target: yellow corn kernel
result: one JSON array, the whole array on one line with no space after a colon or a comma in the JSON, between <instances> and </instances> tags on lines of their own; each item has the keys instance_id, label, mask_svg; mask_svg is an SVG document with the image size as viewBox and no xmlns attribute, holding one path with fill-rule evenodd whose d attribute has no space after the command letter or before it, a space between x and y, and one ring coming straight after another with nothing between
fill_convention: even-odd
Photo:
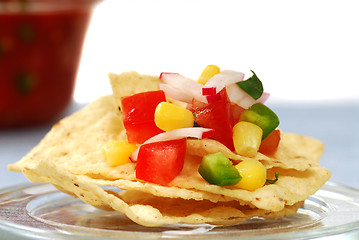
<instances>
[{"instance_id":1,"label":"yellow corn kernel","mask_svg":"<svg viewBox=\"0 0 359 240\"><path fill-rule=\"evenodd\" d=\"M220 71L219 67L218 67L215 65L208 65L202 72L200 76L197 81L199 83L204 85L207 81L215 75L219 73Z\"/></svg>"},{"instance_id":2,"label":"yellow corn kernel","mask_svg":"<svg viewBox=\"0 0 359 240\"><path fill-rule=\"evenodd\" d=\"M192 127L194 123L194 118L192 112L187 109L183 108L167 102L162 102L157 105L155 112L155 123L157 127L165 131L169 131L180 128Z\"/></svg>"},{"instance_id":3,"label":"yellow corn kernel","mask_svg":"<svg viewBox=\"0 0 359 240\"><path fill-rule=\"evenodd\" d=\"M263 131L260 127L252 123L248 122L241 121L236 124L233 128L233 141L235 149L236 152L242 156L253 157L255 156L258 150L261 143L261 142Z\"/></svg>"},{"instance_id":4,"label":"yellow corn kernel","mask_svg":"<svg viewBox=\"0 0 359 240\"><path fill-rule=\"evenodd\" d=\"M258 161L259 160L251 159L246 159L241 162L235 166L239 172L242 178L235 186L239 188L251 191L255 190L265 185L267 175L266 173L266 169L263 164Z\"/></svg>"},{"instance_id":5,"label":"yellow corn kernel","mask_svg":"<svg viewBox=\"0 0 359 240\"><path fill-rule=\"evenodd\" d=\"M110 142L103 146L102 151L104 157L109 166L114 167L112 166L117 166L132 162L131 161L129 157L137 148L138 147L134 144L130 144L127 140L116 140L111 142Z\"/></svg>"}]
</instances>

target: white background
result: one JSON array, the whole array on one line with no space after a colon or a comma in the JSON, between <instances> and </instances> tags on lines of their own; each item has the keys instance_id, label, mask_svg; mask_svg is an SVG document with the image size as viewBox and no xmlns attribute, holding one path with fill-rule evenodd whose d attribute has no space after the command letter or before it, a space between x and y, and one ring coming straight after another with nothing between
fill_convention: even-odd
<instances>
[{"instance_id":1,"label":"white background","mask_svg":"<svg viewBox=\"0 0 359 240\"><path fill-rule=\"evenodd\" d=\"M220 68L241 71L250 76L250 70L254 70L264 84L265 91L270 92L272 98L283 102L294 101L308 102L339 101L359 102L359 1L339 0L335 1L325 0L303 0L299 1L279 0L248 1L232 0L105 0L95 10L84 47L75 94L75 100L82 103L91 101L111 91L107 76L108 72L120 73L124 71L136 70L141 73L158 75L163 71L180 73L188 77L196 79L207 64L217 64Z\"/></svg>"}]
</instances>

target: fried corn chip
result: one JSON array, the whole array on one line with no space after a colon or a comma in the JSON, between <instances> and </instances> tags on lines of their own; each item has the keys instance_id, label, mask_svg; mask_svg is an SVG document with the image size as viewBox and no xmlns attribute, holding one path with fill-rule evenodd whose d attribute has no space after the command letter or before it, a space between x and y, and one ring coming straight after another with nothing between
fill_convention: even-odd
<instances>
[{"instance_id":1,"label":"fried corn chip","mask_svg":"<svg viewBox=\"0 0 359 240\"><path fill-rule=\"evenodd\" d=\"M206 200L202 201L190 200L179 198L174 198L160 197L140 191L131 190L118 193L110 190L106 190L88 180L85 176L72 174L48 161L43 161L36 170L37 174L36 177L32 171L24 170L24 175L28 177L30 181L43 182L47 182L51 183L55 186L61 186L61 190L79 198L85 202L91 205L104 210L114 210L126 214L130 219L139 224L146 226L158 226L166 224L181 223L193 224L208 223L225 225L238 223L253 217L276 218L295 214L297 210L303 203L299 202L294 205L287 206L280 211L275 212L241 205L236 201L220 202L216 204Z\"/></svg>"},{"instance_id":2,"label":"fried corn chip","mask_svg":"<svg viewBox=\"0 0 359 240\"><path fill-rule=\"evenodd\" d=\"M158 77L149 75L141 75L136 72L126 72L120 75L111 73L108 74L113 92L113 96L115 100L117 106L120 107L121 105L121 98L125 96L129 96L141 92L159 90L160 81Z\"/></svg>"},{"instance_id":3,"label":"fried corn chip","mask_svg":"<svg viewBox=\"0 0 359 240\"><path fill-rule=\"evenodd\" d=\"M21 171L25 168L30 169L35 169L42 160L54 162L57 166L66 168L70 172L76 174L86 174L94 176L99 176L105 179L116 179L120 178L127 179L134 179L134 164L130 164L124 165L119 168L111 168L105 161L102 154L102 147L108 142L117 139L121 139L125 138L125 133L121 117L117 114L117 110L114 104L112 96L105 96L92 103L70 116L56 123L40 143L26 155L23 159L16 163L8 166L9 169L15 171Z\"/></svg>"},{"instance_id":4,"label":"fried corn chip","mask_svg":"<svg viewBox=\"0 0 359 240\"><path fill-rule=\"evenodd\" d=\"M304 171L313 166L319 166L318 157L319 159L324 149L324 145L319 141L312 138L289 133L282 133L280 143L276 152L273 156L267 156L258 152L256 156L252 158L262 162L266 168L279 167L285 169L295 169L300 171ZM188 149L193 155L197 155L202 157L208 154L219 152L223 152L226 156L235 162L238 162L249 158L236 154L219 142L212 139L204 139L200 140L196 139L189 139L187 145Z\"/></svg>"},{"instance_id":5,"label":"fried corn chip","mask_svg":"<svg viewBox=\"0 0 359 240\"><path fill-rule=\"evenodd\" d=\"M303 201L316 192L329 178L330 174L325 168L319 167L314 167L311 169L303 172L278 169L271 169L280 173L280 177L276 184L267 185L254 191L250 191L234 188L211 185L204 181L197 172L199 163L189 163L191 158L187 156L185 168L179 176L168 186L160 186L155 184L142 182L138 181L118 180L113 181L96 179L90 179L88 180L98 185L119 187L121 189L129 189L141 191L164 197L200 200L207 200L216 203L221 202L236 201L243 205L249 205L253 207L271 211L281 211L288 205L293 205L298 202ZM197 168L190 168L196 165Z\"/></svg>"},{"instance_id":6,"label":"fried corn chip","mask_svg":"<svg viewBox=\"0 0 359 240\"><path fill-rule=\"evenodd\" d=\"M148 90L157 90L159 86L159 78L140 74L133 72L129 72L120 75L109 74L114 96L102 97L70 116L57 123L37 146L18 162L8 166L9 170L21 172L32 182L49 182L62 191L79 198L89 204L102 209L122 212L135 222L148 227L181 222L195 224L201 223L226 224L234 224L255 216L267 218L274 218L294 214L305 199L316 192L330 177L330 172L318 164L319 160L324 148L320 141L295 134L282 133L282 139L276 153L272 157L258 153L255 158L265 165L269 177L273 177L276 172L280 174L279 180L274 184L266 185L254 191L250 191L229 187L224 187L208 184L197 172L202 156L211 153L221 151L234 161L240 161L247 158L234 153L218 142L210 139L200 140L188 139L186 160L182 172L166 187L138 180L135 176L135 162L111 168L106 162L101 151L103 146L110 141L126 138L121 112L121 97ZM116 191L108 191L106 187L115 187Z\"/></svg>"}]
</instances>

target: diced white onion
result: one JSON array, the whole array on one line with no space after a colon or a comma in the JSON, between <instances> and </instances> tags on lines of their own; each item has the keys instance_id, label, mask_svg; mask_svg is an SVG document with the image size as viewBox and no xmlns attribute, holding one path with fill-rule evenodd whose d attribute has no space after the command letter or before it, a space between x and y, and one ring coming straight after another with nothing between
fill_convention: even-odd
<instances>
[{"instance_id":1,"label":"diced white onion","mask_svg":"<svg viewBox=\"0 0 359 240\"><path fill-rule=\"evenodd\" d=\"M244 77L244 74L240 72L228 70L224 70L219 73L215 75L210 79L207 82L204 86L207 88L214 87L212 88L216 88L216 93L220 92L222 89L237 82L242 81L243 81Z\"/></svg>"},{"instance_id":2,"label":"diced white onion","mask_svg":"<svg viewBox=\"0 0 359 240\"><path fill-rule=\"evenodd\" d=\"M192 102L193 96L187 92L183 89L177 88L171 85L167 84L160 84L160 89L164 91L166 96L177 100L180 101L191 104Z\"/></svg>"},{"instance_id":3,"label":"diced white onion","mask_svg":"<svg viewBox=\"0 0 359 240\"><path fill-rule=\"evenodd\" d=\"M177 73L168 73L165 72L161 73L160 78L163 82L181 90L186 92L186 94L190 95L197 100L203 102L207 103L207 101L205 97L201 94L203 85L195 81L185 77ZM179 100L181 99L177 99L175 100Z\"/></svg>"},{"instance_id":4,"label":"diced white onion","mask_svg":"<svg viewBox=\"0 0 359 240\"><path fill-rule=\"evenodd\" d=\"M213 136L214 132L214 130L213 129L198 127L193 127L189 128L182 128L158 134L147 140L138 148L132 153L130 157L131 161L136 162L137 160L138 153L141 146L147 144L156 142L173 140L178 139L189 137L201 139L206 138Z\"/></svg>"},{"instance_id":5,"label":"diced white onion","mask_svg":"<svg viewBox=\"0 0 359 240\"><path fill-rule=\"evenodd\" d=\"M227 86L226 90L227 92L228 98L229 96L230 101L246 109L248 108L255 103L256 100L254 99L243 90L237 85L236 84L232 84L232 85Z\"/></svg>"},{"instance_id":6,"label":"diced white onion","mask_svg":"<svg viewBox=\"0 0 359 240\"><path fill-rule=\"evenodd\" d=\"M174 99L191 104L193 99L197 100L204 103L208 103L215 100L214 94L219 93L225 87L230 101L246 109L257 102L261 102L263 103L268 99L269 95L268 93L263 93L261 97L257 100L254 99L236 84L234 84L244 80L244 74L240 72L228 70L224 70L215 75L204 85L198 83L177 73L167 73L165 72L161 73L160 78L165 84L161 84L160 88L164 91L166 95ZM210 90L211 88L214 90L212 95L204 96L202 92L203 89ZM212 91L204 91L208 93Z\"/></svg>"},{"instance_id":7,"label":"diced white onion","mask_svg":"<svg viewBox=\"0 0 359 240\"><path fill-rule=\"evenodd\" d=\"M239 106L243 107L243 108L247 109L252 106L252 105L256 103L256 100L251 97L251 96L247 94L248 95L244 97L240 102Z\"/></svg>"}]
</instances>

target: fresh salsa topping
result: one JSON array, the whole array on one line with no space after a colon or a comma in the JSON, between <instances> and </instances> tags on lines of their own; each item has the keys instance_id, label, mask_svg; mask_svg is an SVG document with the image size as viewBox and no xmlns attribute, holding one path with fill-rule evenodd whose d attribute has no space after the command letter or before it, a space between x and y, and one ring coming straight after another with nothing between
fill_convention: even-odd
<instances>
[{"instance_id":1,"label":"fresh salsa topping","mask_svg":"<svg viewBox=\"0 0 359 240\"><path fill-rule=\"evenodd\" d=\"M266 179L267 175L266 169L262 163L257 160L253 159L246 159L239 163L235 166L242 178L236 185L236 187L247 190L252 191L257 189L261 187L266 183Z\"/></svg>"},{"instance_id":2,"label":"fresh salsa topping","mask_svg":"<svg viewBox=\"0 0 359 240\"><path fill-rule=\"evenodd\" d=\"M266 155L271 155L275 152L278 147L280 140L280 130L278 129L276 129L264 139L261 142L261 144L258 150L258 152L259 152Z\"/></svg>"},{"instance_id":3,"label":"fresh salsa topping","mask_svg":"<svg viewBox=\"0 0 359 240\"><path fill-rule=\"evenodd\" d=\"M194 115L194 120L198 125L206 128L210 128L215 130L213 138L214 139L222 143L230 149L234 151L233 138L233 127L234 123L232 111L231 104L225 89L223 89L215 96L218 96L218 99L210 103L206 104L193 100L192 108Z\"/></svg>"},{"instance_id":4,"label":"fresh salsa topping","mask_svg":"<svg viewBox=\"0 0 359 240\"><path fill-rule=\"evenodd\" d=\"M219 73L220 73L220 68L218 66L214 65L209 65L205 67L205 68L202 72L197 81L199 83L204 85L205 83L215 75Z\"/></svg>"},{"instance_id":5,"label":"fresh salsa topping","mask_svg":"<svg viewBox=\"0 0 359 240\"><path fill-rule=\"evenodd\" d=\"M142 143L151 137L163 132L155 123L155 118L154 116L155 110L158 104L167 100L163 91L151 91L149 92L145 92L122 98L121 103L122 107L123 121L125 127L128 140L131 143Z\"/></svg>"},{"instance_id":6,"label":"fresh salsa topping","mask_svg":"<svg viewBox=\"0 0 359 240\"><path fill-rule=\"evenodd\" d=\"M227 70L220 71L216 65L208 65L203 71L197 81L192 80L177 73L164 72L160 74L160 90L144 92L121 98L121 108L128 141L111 143L104 147L104 154L110 166L126 164L131 162L136 164L136 178L145 181L161 185L168 185L182 170L184 165L187 146L187 138L195 138L199 139L210 138L219 142L235 153L248 158L236 164L236 165L221 152L205 155L202 160L198 172L207 183L223 186L231 186L251 191L261 187L267 183L274 183L279 179L277 174L274 180L266 180L266 167L260 162L251 158L256 156L258 152L267 155L275 154L280 141L279 118L273 111L264 104L269 95L263 89L262 83L256 74L252 71L253 75L244 81L244 73ZM177 105L176 101L182 103ZM125 148L121 150L115 148ZM120 155L117 160L116 155Z\"/></svg>"},{"instance_id":7,"label":"fresh salsa topping","mask_svg":"<svg viewBox=\"0 0 359 240\"><path fill-rule=\"evenodd\" d=\"M214 129L208 129L200 127L196 127L194 128L183 128L177 129L167 132L162 133L154 136L151 138L147 140L141 145L131 154L130 159L134 162L138 161L137 160L138 152L142 145L143 145L155 142L166 141L174 140L182 138L194 138L201 139L208 138L212 137L214 133Z\"/></svg>"},{"instance_id":8,"label":"fresh salsa topping","mask_svg":"<svg viewBox=\"0 0 359 240\"><path fill-rule=\"evenodd\" d=\"M263 131L263 134L262 139L264 139L270 134L278 127L279 123L279 119L277 115L269 108L263 104L261 103L256 103L242 113L240 117L240 121L250 122L255 124L260 127Z\"/></svg>"},{"instance_id":9,"label":"fresh salsa topping","mask_svg":"<svg viewBox=\"0 0 359 240\"><path fill-rule=\"evenodd\" d=\"M194 118L192 112L187 109L180 107L168 102L162 102L157 105L154 115L155 117L155 123L157 127L164 131L170 131L175 129L192 127L194 124Z\"/></svg>"},{"instance_id":10,"label":"fresh salsa topping","mask_svg":"<svg viewBox=\"0 0 359 240\"><path fill-rule=\"evenodd\" d=\"M136 166L136 178L149 182L155 183L161 185L166 185L172 181L182 170L184 163L186 151L186 137L181 139L155 142L142 145L139 151Z\"/></svg>"},{"instance_id":11,"label":"fresh salsa topping","mask_svg":"<svg viewBox=\"0 0 359 240\"><path fill-rule=\"evenodd\" d=\"M116 166L125 164L131 162L130 157L133 152L137 149L137 145L128 143L128 141L126 140L117 140L110 142L105 145L102 150L104 158L109 166Z\"/></svg>"},{"instance_id":12,"label":"fresh salsa topping","mask_svg":"<svg viewBox=\"0 0 359 240\"><path fill-rule=\"evenodd\" d=\"M237 85L255 100L259 99L262 96L263 92L263 87L261 82L254 72L255 71L251 71L253 74L250 78L245 81L236 82Z\"/></svg>"},{"instance_id":13,"label":"fresh salsa topping","mask_svg":"<svg viewBox=\"0 0 359 240\"><path fill-rule=\"evenodd\" d=\"M262 136L263 132L261 128L255 124L248 122L242 121L240 121L234 126L233 131L233 141L235 149L236 152L241 155L249 157L253 157L256 155L261 143Z\"/></svg>"},{"instance_id":14,"label":"fresh salsa topping","mask_svg":"<svg viewBox=\"0 0 359 240\"><path fill-rule=\"evenodd\" d=\"M237 183L241 181L241 175L233 164L222 152L217 152L219 153L209 154L203 157L202 161L198 170L200 174L207 182L215 185L224 186L236 185Z\"/></svg>"}]
</instances>

